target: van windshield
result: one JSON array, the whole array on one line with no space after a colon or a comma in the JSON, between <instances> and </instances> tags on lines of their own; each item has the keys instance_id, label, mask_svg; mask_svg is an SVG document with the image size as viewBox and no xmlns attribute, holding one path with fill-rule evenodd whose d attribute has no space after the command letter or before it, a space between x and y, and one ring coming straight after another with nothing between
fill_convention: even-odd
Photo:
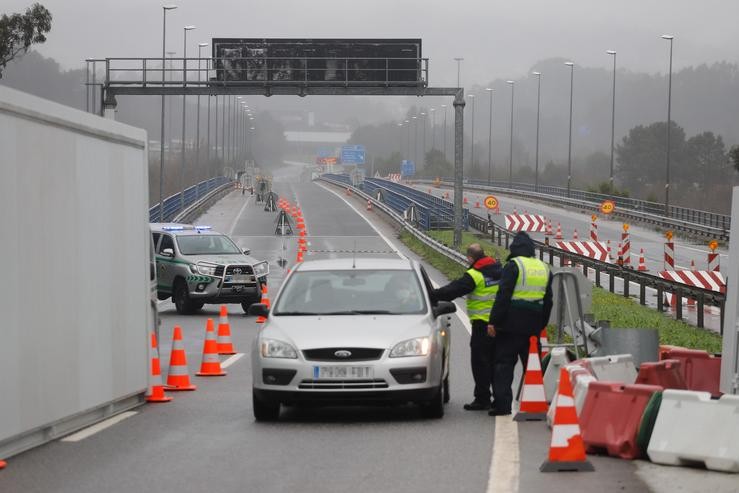
<instances>
[{"instance_id":1,"label":"van windshield","mask_svg":"<svg viewBox=\"0 0 739 493\"><path fill-rule=\"evenodd\" d=\"M178 236L176 239L179 250L184 255L198 255L221 254L237 254L241 253L237 245L229 238L223 235L189 235L185 236Z\"/></svg>"}]
</instances>

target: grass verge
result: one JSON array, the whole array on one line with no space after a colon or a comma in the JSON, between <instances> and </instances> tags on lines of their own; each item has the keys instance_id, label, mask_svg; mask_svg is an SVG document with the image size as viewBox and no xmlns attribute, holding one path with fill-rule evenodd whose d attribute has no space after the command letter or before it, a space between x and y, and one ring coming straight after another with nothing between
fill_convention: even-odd
<instances>
[{"instance_id":1,"label":"grass verge","mask_svg":"<svg viewBox=\"0 0 739 493\"><path fill-rule=\"evenodd\" d=\"M593 287L592 308L596 320L609 320L612 327L651 328L658 330L661 343L696 349L701 349L714 353L721 352L722 340L718 334L694 327L684 322L675 320L648 307L641 305L634 300L605 290L601 288ZM450 279L459 278L466 269L455 261L449 259L430 248L405 231L402 231L399 238L409 248ZM487 254L502 259L506 257L508 251L472 233L464 232L462 242L463 246L475 241L481 243ZM452 231L430 231L429 235L451 247L452 243ZM550 338L555 335L550 332Z\"/></svg>"}]
</instances>

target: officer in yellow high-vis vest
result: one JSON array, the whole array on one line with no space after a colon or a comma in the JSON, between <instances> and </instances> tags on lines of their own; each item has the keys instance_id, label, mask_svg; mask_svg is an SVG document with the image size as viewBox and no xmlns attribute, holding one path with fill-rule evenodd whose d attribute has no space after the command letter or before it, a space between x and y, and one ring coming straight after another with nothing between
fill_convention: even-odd
<instances>
[{"instance_id":1,"label":"officer in yellow high-vis vest","mask_svg":"<svg viewBox=\"0 0 739 493\"><path fill-rule=\"evenodd\" d=\"M465 410L488 410L491 406L491 389L493 382L495 340L486 334L491 310L493 306L501 273L500 263L485 254L480 244L471 244L466 251L470 267L461 278L433 291L430 298L435 301L450 301L458 297L467 296L467 312L471 322L471 333L470 346L472 371L475 384L473 401L464 405Z\"/></svg>"},{"instance_id":2,"label":"officer in yellow high-vis vest","mask_svg":"<svg viewBox=\"0 0 739 493\"><path fill-rule=\"evenodd\" d=\"M512 388L513 375L516 362L520 358L525 368L528 355L529 338L533 335L538 336L548 322L552 307L551 271L548 264L536 258L534 244L526 232L518 232L510 245L510 252L503 270L496 299L491 314L487 333L495 338L495 361L493 391L494 402L489 414L495 416L511 414L513 393Z\"/></svg>"}]
</instances>

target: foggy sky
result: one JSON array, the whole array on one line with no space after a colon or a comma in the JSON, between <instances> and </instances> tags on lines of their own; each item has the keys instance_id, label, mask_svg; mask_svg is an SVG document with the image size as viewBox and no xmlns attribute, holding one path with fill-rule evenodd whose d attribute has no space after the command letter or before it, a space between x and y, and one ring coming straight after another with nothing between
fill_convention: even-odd
<instances>
[{"instance_id":1,"label":"foggy sky","mask_svg":"<svg viewBox=\"0 0 739 493\"><path fill-rule=\"evenodd\" d=\"M483 84L493 79L522 77L537 60L553 57L566 57L583 66L608 67L613 62L604 50L617 49L619 68L650 73L665 73L668 68L668 43L660 38L660 34L674 34L674 69L723 60L736 63L739 59L739 30L735 27L739 12L739 1L731 0L460 0L443 2L434 0L173 0L164 2L148 0L40 0L53 14L52 30L45 44L37 47L39 53L55 59L65 68L81 68L86 57L161 57L162 27L162 4L171 3L180 7L167 15L167 49L182 53L182 28L191 23L198 29L188 35L188 56L194 56L198 42L207 42L214 37L422 37L424 57L430 57L430 81L432 86L456 86L456 64L452 57L465 57L462 67L462 85ZM0 13L20 12L31 5L34 0L4 0Z\"/></svg>"}]
</instances>

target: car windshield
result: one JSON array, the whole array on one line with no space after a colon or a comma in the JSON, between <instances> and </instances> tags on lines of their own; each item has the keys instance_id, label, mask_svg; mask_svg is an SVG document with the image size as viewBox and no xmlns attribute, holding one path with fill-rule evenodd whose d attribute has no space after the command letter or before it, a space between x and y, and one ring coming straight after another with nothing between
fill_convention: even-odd
<instances>
[{"instance_id":1,"label":"car windshield","mask_svg":"<svg viewBox=\"0 0 739 493\"><path fill-rule=\"evenodd\" d=\"M381 314L396 315L425 313L426 309L425 299L418 279L415 272L410 270L348 270L344 271L297 271L290 277L273 310L273 315L328 315Z\"/></svg>"},{"instance_id":2,"label":"car windshield","mask_svg":"<svg viewBox=\"0 0 739 493\"><path fill-rule=\"evenodd\" d=\"M177 239L178 248L183 255L198 255L221 254L237 254L241 253L237 245L235 245L231 239L222 235L188 235L186 236L178 236Z\"/></svg>"}]
</instances>

